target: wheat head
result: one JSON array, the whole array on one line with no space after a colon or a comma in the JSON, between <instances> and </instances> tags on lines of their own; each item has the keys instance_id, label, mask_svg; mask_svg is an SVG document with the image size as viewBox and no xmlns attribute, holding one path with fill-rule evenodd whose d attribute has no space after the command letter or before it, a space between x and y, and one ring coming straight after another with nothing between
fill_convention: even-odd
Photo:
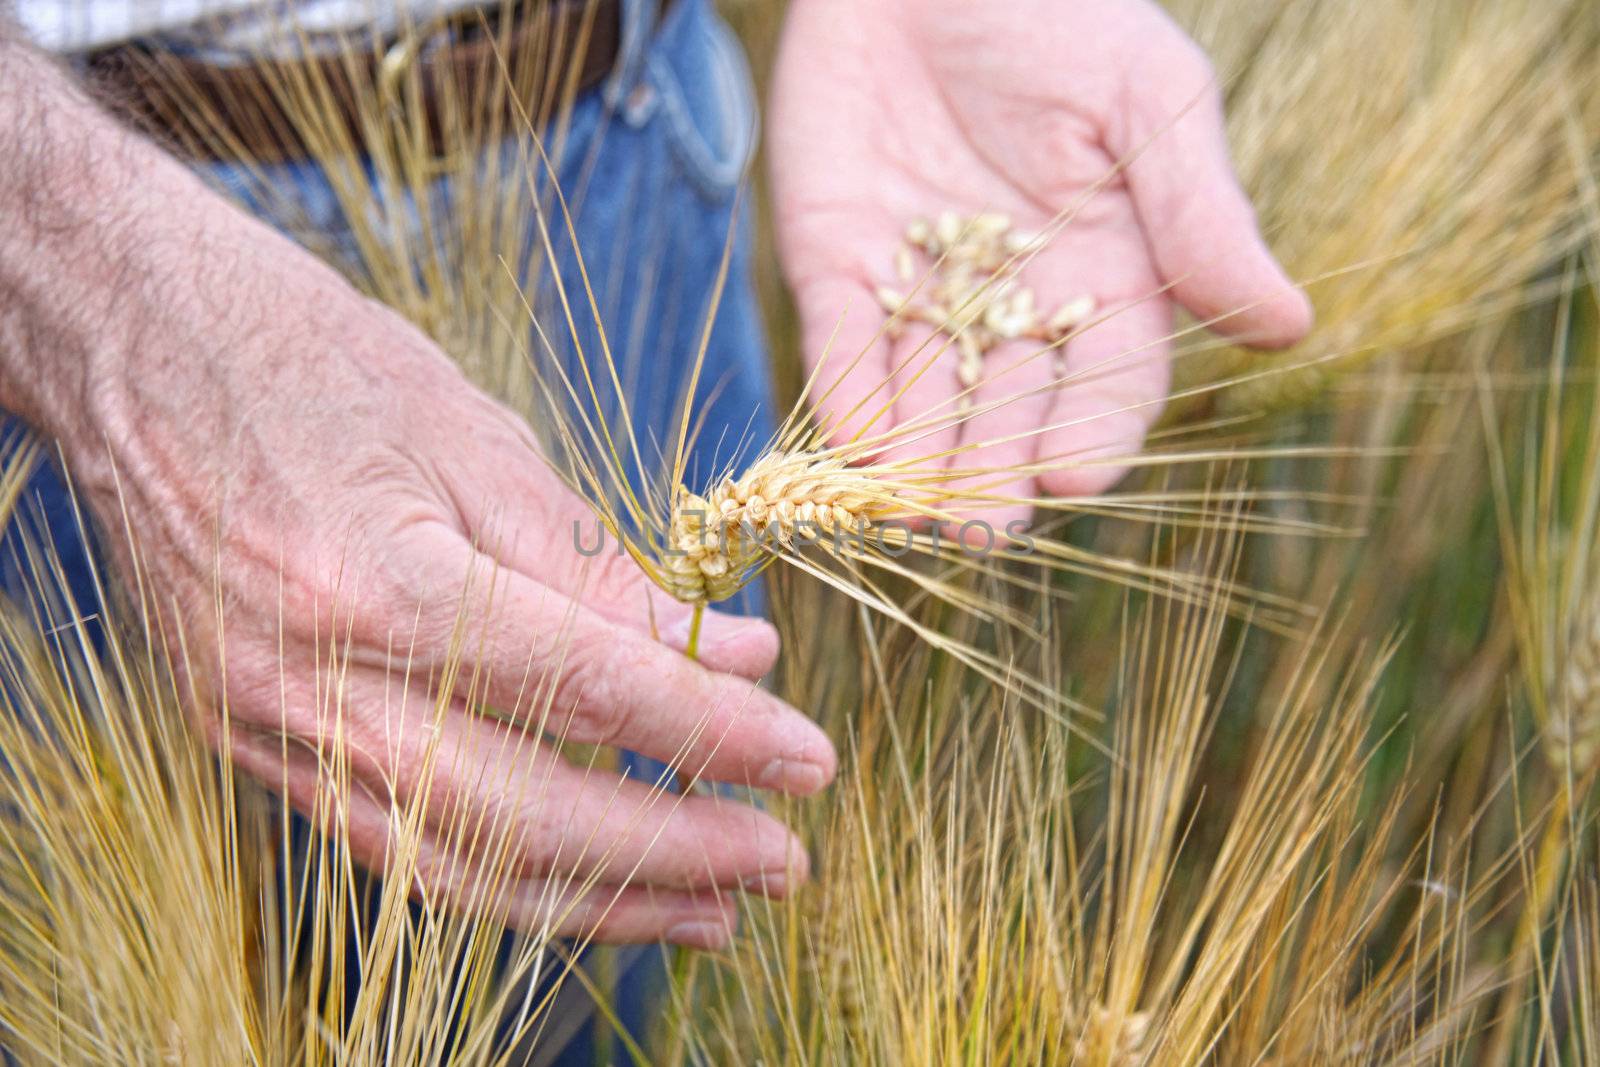
<instances>
[{"instance_id":1,"label":"wheat head","mask_svg":"<svg viewBox=\"0 0 1600 1067\"><path fill-rule=\"evenodd\" d=\"M1557 767L1569 767L1580 775L1595 767L1600 757L1600 611L1591 606L1573 636L1567 651L1568 660L1562 675L1556 711L1546 732L1552 764Z\"/></svg>"},{"instance_id":2,"label":"wheat head","mask_svg":"<svg viewBox=\"0 0 1600 1067\"><path fill-rule=\"evenodd\" d=\"M692 603L723 600L735 594L773 550L792 548L809 537L867 534L878 520L892 512L894 493L878 483L870 471L848 466L843 459L815 453L773 451L761 457L737 478L727 477L704 496L678 486L663 574L668 590L678 599Z\"/></svg>"}]
</instances>

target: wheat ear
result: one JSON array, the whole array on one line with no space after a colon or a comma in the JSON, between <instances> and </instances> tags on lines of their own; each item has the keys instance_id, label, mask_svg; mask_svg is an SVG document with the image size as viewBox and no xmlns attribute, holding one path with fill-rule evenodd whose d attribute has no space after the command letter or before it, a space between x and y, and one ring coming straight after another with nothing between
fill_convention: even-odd
<instances>
[{"instance_id":1,"label":"wheat ear","mask_svg":"<svg viewBox=\"0 0 1600 1067\"><path fill-rule=\"evenodd\" d=\"M844 459L812 452L774 451L762 456L737 478L728 477L704 496L680 486L676 492L663 571L669 593L689 604L723 600L737 592L772 552L792 547L807 539L846 534L863 535L895 510L894 495L862 469L849 467Z\"/></svg>"},{"instance_id":2,"label":"wheat ear","mask_svg":"<svg viewBox=\"0 0 1600 1067\"><path fill-rule=\"evenodd\" d=\"M1594 768L1600 756L1600 612L1592 604L1586 611L1568 647L1566 665L1561 677L1556 716L1552 717L1547 733L1552 764L1560 768L1571 767L1574 773L1581 775Z\"/></svg>"}]
</instances>

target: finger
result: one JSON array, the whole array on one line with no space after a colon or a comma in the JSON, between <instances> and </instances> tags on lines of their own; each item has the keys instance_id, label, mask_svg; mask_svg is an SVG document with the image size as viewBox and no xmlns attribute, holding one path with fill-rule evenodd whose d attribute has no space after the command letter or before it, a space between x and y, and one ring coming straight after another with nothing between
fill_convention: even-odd
<instances>
[{"instance_id":1,"label":"finger","mask_svg":"<svg viewBox=\"0 0 1600 1067\"><path fill-rule=\"evenodd\" d=\"M589 559L578 556L557 560L548 554L486 553L490 558L579 601L596 616L629 629L633 635L651 639L678 653L686 652L697 627L696 659L707 669L755 681L765 676L776 663L780 645L777 629L764 618L737 615L707 606L697 621L693 606L673 598L648 578L631 557L603 550ZM538 515L517 516L517 526L540 523Z\"/></svg>"},{"instance_id":2,"label":"finger","mask_svg":"<svg viewBox=\"0 0 1600 1067\"><path fill-rule=\"evenodd\" d=\"M667 792L665 780L649 783L570 763L544 746L528 741L516 726L462 712L438 718L431 738L417 746L425 731L411 730L412 748L395 754L403 790L429 789L430 810L494 825L515 827L518 850L529 862L525 873L547 875L558 872L601 881L674 888L741 887L779 895L808 878L809 864L802 844L782 823L758 809L718 795L684 795Z\"/></svg>"},{"instance_id":3,"label":"finger","mask_svg":"<svg viewBox=\"0 0 1600 1067\"><path fill-rule=\"evenodd\" d=\"M738 909L734 898L724 895L630 888L599 887L582 892L535 881L528 888L534 892L531 907L526 892L515 895L509 924L521 930L548 929L552 935L614 944L665 941L691 948L717 950L727 947L738 927Z\"/></svg>"},{"instance_id":4,"label":"finger","mask_svg":"<svg viewBox=\"0 0 1600 1067\"><path fill-rule=\"evenodd\" d=\"M795 294L809 379L808 397L827 444L842 446L886 432L893 423L892 392L888 387L889 343L884 332L885 316L871 288L839 272L798 286Z\"/></svg>"},{"instance_id":5,"label":"finger","mask_svg":"<svg viewBox=\"0 0 1600 1067\"><path fill-rule=\"evenodd\" d=\"M960 483L996 497L1033 498L1039 494L1035 467L1053 399L1061 352L1031 339L1001 343L983 356L981 373L970 395L972 415L962 427L961 450L954 467L990 472ZM1027 257L1017 282L1031 295L1043 321L1081 300L1088 290L1085 274L1103 286L1153 286L1141 242L1129 224L1125 236L1101 226L1087 232L1064 232ZM1032 508L1027 503L993 507L983 514L994 531L974 531L966 538L971 548L974 535L999 541L1011 523L1030 520ZM1005 471L1022 472L1008 479ZM1122 255L1109 250L1126 248Z\"/></svg>"},{"instance_id":6,"label":"finger","mask_svg":"<svg viewBox=\"0 0 1600 1067\"><path fill-rule=\"evenodd\" d=\"M730 939L738 918L734 899L718 893L621 886L573 879L520 876L491 842L442 835L426 822L416 823L403 806L382 802L355 782L339 783L310 751L242 731L233 737L232 756L241 769L283 793L290 804L326 831L343 833L353 860L376 873L407 878L414 897L438 901L469 914L497 919L526 932L620 943L665 940L700 948L720 948Z\"/></svg>"},{"instance_id":7,"label":"finger","mask_svg":"<svg viewBox=\"0 0 1600 1067\"><path fill-rule=\"evenodd\" d=\"M1039 485L1048 493L1059 496L1083 496L1101 493L1122 478L1128 467L1114 461L1138 451L1149 428L1158 416L1169 385L1172 315L1169 302L1158 294L1108 312L1067 342L1065 371L1054 395L1039 444Z\"/></svg>"},{"instance_id":8,"label":"finger","mask_svg":"<svg viewBox=\"0 0 1600 1067\"><path fill-rule=\"evenodd\" d=\"M541 742L536 731L474 712L459 701L436 699L419 681L398 680L355 666L332 685L286 684L282 724L236 724L228 739L234 754L255 759L245 768L260 776L275 775L297 758L351 783L342 791L361 791L383 802L392 797L403 806L421 802L425 821L442 840L478 842L477 855L503 855L516 876L574 878L672 888L742 887L778 896L807 877L809 866L802 844L779 821L754 808L723 797L667 793L661 781L649 783L570 763Z\"/></svg>"},{"instance_id":9,"label":"finger","mask_svg":"<svg viewBox=\"0 0 1600 1067\"><path fill-rule=\"evenodd\" d=\"M455 691L462 696L480 695L504 714L525 720L534 712L529 701L543 688L549 719L574 741L623 747L716 780L811 795L833 778L838 762L826 735L801 713L745 679L713 672L642 634L618 626L577 603L473 551L443 527L415 531L407 549L422 577L417 592L421 604L412 656L440 679L456 673Z\"/></svg>"},{"instance_id":10,"label":"finger","mask_svg":"<svg viewBox=\"0 0 1600 1067\"><path fill-rule=\"evenodd\" d=\"M883 461L903 466L908 477L936 476L951 467L951 454L959 442L957 396L962 388L957 377L958 343L947 334L917 323L893 344L892 389L895 407L894 436L883 452Z\"/></svg>"},{"instance_id":11,"label":"finger","mask_svg":"<svg viewBox=\"0 0 1600 1067\"><path fill-rule=\"evenodd\" d=\"M665 780L649 783L566 762L509 724L459 711L437 719L432 731L412 728L410 752L396 747L390 764L412 768L402 785L409 793L424 786L429 789L431 810L518 828L522 851L533 865L527 873L569 872L606 881L674 887L747 887L778 895L807 877L808 861L801 843L776 818L721 796L677 795L664 790Z\"/></svg>"},{"instance_id":12,"label":"finger","mask_svg":"<svg viewBox=\"0 0 1600 1067\"><path fill-rule=\"evenodd\" d=\"M1108 148L1120 159L1130 159L1126 179L1156 266L1179 302L1203 320L1218 319L1216 330L1238 340L1262 347L1283 347L1302 339L1309 330L1313 314L1307 297L1284 273L1262 239L1252 206L1234 174L1225 137L1220 94L1206 58L1173 27L1171 41L1142 49L1130 66L1121 121L1112 123L1107 135Z\"/></svg>"},{"instance_id":13,"label":"finger","mask_svg":"<svg viewBox=\"0 0 1600 1067\"><path fill-rule=\"evenodd\" d=\"M554 661L558 676L552 697L552 716L560 728L575 742L623 747L663 761L677 761L691 773L716 780L809 795L823 788L836 772L836 756L824 732L801 713L747 680L715 674L653 643L580 615L571 628L569 641ZM492 653L501 670L516 663L523 654L515 643Z\"/></svg>"},{"instance_id":14,"label":"finger","mask_svg":"<svg viewBox=\"0 0 1600 1067\"><path fill-rule=\"evenodd\" d=\"M669 793L662 785L614 776L561 762L551 776L550 795L571 797L565 816L562 845L550 864L601 881L684 889L738 888L780 898L809 878L809 861L800 840L779 821L754 807L723 796Z\"/></svg>"}]
</instances>

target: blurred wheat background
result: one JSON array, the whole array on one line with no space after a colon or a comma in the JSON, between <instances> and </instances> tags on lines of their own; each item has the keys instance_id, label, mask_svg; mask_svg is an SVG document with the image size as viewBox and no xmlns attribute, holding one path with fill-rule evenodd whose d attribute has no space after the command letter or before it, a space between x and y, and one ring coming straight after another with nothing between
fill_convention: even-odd
<instances>
[{"instance_id":1,"label":"blurred wheat background","mask_svg":"<svg viewBox=\"0 0 1600 1067\"><path fill-rule=\"evenodd\" d=\"M1259 506L1285 520L1330 519L1357 536L1254 536L1225 551L1193 532L1135 529L1090 518L1073 523L1072 540L1122 558L1165 554L1294 598L1321 621L1287 640L1101 588L1086 587L1042 625L1061 685L1104 713L1105 754L1035 724L1009 734L1005 717L935 681L916 694L863 668L871 730L852 718L845 812L797 812L822 844L816 911L757 916L743 953L684 1001L691 1044L706 1062L731 1062L751 1046L769 1063L1600 1063L1596 943L1595 720L1591 681L1597 475L1594 161L1600 133L1593 65L1600 10L1591 4L1173 2L1166 6L1209 49L1224 84L1235 158L1274 249L1314 296L1319 327L1289 354L1253 355L1193 342L1179 346L1179 385L1239 376L1239 383L1175 404L1166 427L1205 424L1205 440L1283 449L1248 469L1253 486L1285 495ZM728 4L759 65L776 47L775 4ZM775 268L763 278L780 352L795 358L794 327ZM1174 472L1155 468L1137 478L1169 485Z\"/></svg>"},{"instance_id":2,"label":"blurred wheat background","mask_svg":"<svg viewBox=\"0 0 1600 1067\"><path fill-rule=\"evenodd\" d=\"M994 610L963 613L910 578L891 584L906 617L894 619L805 572L770 567L773 610L785 640L774 688L821 719L842 752L841 779L820 802L772 804L811 844L816 880L781 903L751 898L733 949L674 960L668 1006L650 1043L615 1042L638 1062L692 1064L1496 1065L1600 1063L1600 549L1600 242L1600 7L1590 0L1172 0L1168 7L1211 53L1224 83L1236 160L1274 248L1317 305L1317 331L1288 354L1247 354L1186 332L1178 351L1179 396L1120 498L1168 502L1140 516L1086 509L1054 520L1061 545L1104 566L1044 571L1000 563L948 579ZM44 617L19 603L4 615L0 803L0 1033L25 1063L518 1063L518 1039L552 1024L562 983L604 987L536 933L500 960L507 911L488 878L474 908L408 907L406 834L385 887L368 894L333 833L304 848L271 795L235 781L185 729L171 648L134 607L98 651L68 604ZM531 413L539 408L527 353L485 324L522 314L487 251L451 263L468 280L414 286L421 251L375 228L356 277L427 328L485 384ZM786 400L802 390L796 329L762 220L757 268ZM778 0L727 0L762 82L782 24ZM13 507L37 445L14 442L0 499ZM352 966L379 977L346 1004L336 977ZM330 821L339 819L337 737L330 744ZM1004 664L1030 684L1009 685L974 665ZM378 917L376 938L352 935L357 911ZM1105 580L1126 563L1143 581ZM484 831L479 857L504 847ZM357 182L348 197L383 199Z\"/></svg>"}]
</instances>

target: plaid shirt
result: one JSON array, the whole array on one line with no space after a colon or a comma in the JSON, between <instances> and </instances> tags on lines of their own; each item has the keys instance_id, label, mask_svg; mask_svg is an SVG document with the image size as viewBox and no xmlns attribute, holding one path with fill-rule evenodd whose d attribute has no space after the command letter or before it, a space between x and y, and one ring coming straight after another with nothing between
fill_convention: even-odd
<instances>
[{"instance_id":1,"label":"plaid shirt","mask_svg":"<svg viewBox=\"0 0 1600 1067\"><path fill-rule=\"evenodd\" d=\"M23 29L39 47L65 54L81 53L136 38L158 38L165 47L224 60L297 51L302 33L314 43L319 36L332 40L353 32L389 34L408 23L421 23L455 10L482 4L487 0L14 0L15 16Z\"/></svg>"}]
</instances>

